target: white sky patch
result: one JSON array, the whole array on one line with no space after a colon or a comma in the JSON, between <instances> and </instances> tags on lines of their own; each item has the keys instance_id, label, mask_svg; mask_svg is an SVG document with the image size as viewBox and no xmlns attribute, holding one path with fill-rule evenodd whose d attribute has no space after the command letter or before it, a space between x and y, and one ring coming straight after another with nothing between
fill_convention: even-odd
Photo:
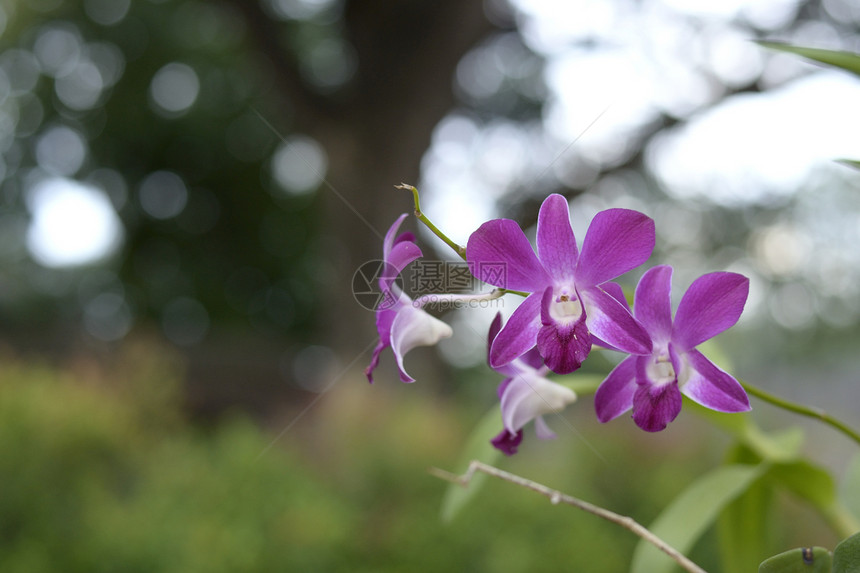
<instances>
[{"instance_id":1,"label":"white sky patch","mask_svg":"<svg viewBox=\"0 0 860 573\"><path fill-rule=\"evenodd\" d=\"M110 255L119 247L123 234L123 228L118 216L107 196L97 188L64 178L52 178L41 181L33 187L28 197L28 203L33 217L27 232L26 244L33 258L41 265L54 268L78 266L93 263Z\"/></svg>"},{"instance_id":2,"label":"white sky patch","mask_svg":"<svg viewBox=\"0 0 860 573\"><path fill-rule=\"evenodd\" d=\"M833 163L834 158L860 158L860 114L855 113L856 102L860 100L860 81L844 73L823 71L764 94L747 94L734 97L695 117L685 126L661 136L648 150L650 166L672 195L678 198L703 197L719 203L734 205L766 200L769 195L787 195L795 192L816 167Z\"/></svg>"},{"instance_id":3,"label":"white sky patch","mask_svg":"<svg viewBox=\"0 0 860 573\"><path fill-rule=\"evenodd\" d=\"M657 110L653 104L654 90L648 76L642 73L640 62L627 50L616 51L576 52L554 59L547 67L547 83L555 96L545 112L545 127L561 141L572 141L582 136L577 148L584 156L598 163L613 163L622 159L636 146L634 141L628 144L629 134L638 130L640 126L657 116Z\"/></svg>"}]
</instances>

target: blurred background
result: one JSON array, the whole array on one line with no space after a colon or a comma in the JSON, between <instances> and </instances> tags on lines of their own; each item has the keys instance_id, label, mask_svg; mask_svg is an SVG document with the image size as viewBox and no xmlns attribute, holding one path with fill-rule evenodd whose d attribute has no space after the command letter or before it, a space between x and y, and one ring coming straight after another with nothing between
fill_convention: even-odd
<instances>
[{"instance_id":1,"label":"blurred background","mask_svg":"<svg viewBox=\"0 0 860 573\"><path fill-rule=\"evenodd\" d=\"M656 219L658 245L651 262L674 265L676 296L704 271L733 270L750 276L753 289L741 324L718 339L738 376L798 402L819 406L857 426L860 397L860 175L834 159L860 157L860 80L754 44L757 38L860 52L860 7L850 0L575 0L490 0L483 2L398 0L0 0L0 571L489 571L624 570L636 541L633 536L587 516L555 508L505 484L491 484L449 525L438 519L445 484L425 473L428 465L452 469L471 429L494 402L498 377L485 366L485 330L496 308L446 313L457 333L437 348L414 350L405 362L419 383L403 386L387 354L371 387L362 375L376 338L373 315L353 298L353 275L362 263L381 257L381 238L396 216L412 209L411 195L393 187L402 181L418 185L427 215L460 244L484 220L504 215L532 227L542 198L554 191L568 196L579 239L596 211L610 207L635 208ZM560 439L539 443L533 437L505 467L648 523L693 478L720 461L728 439L688 414L658 435L644 435L627 418L599 427L587 396L553 423ZM834 545L836 538L808 508L786 496L773 509L792 528L776 529L771 546ZM819 462L839 472L852 449L842 438L810 425L810 450ZM408 220L429 260L454 261L446 246ZM797 423L754 401L766 428ZM715 541L704 540L693 555L706 567L714 563ZM605 374L617 357L596 352L588 368Z\"/></svg>"}]
</instances>

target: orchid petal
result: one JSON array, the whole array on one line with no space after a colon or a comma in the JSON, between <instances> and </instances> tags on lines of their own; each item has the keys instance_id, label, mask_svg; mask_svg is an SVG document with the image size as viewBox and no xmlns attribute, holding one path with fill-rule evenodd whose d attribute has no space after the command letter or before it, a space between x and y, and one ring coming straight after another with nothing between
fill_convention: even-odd
<instances>
[{"instance_id":1,"label":"orchid petal","mask_svg":"<svg viewBox=\"0 0 860 573\"><path fill-rule=\"evenodd\" d=\"M644 263L650 256L655 244L655 232L654 221L642 213L625 209L610 209L598 213L592 221L587 231L579 257L575 274L577 285L581 288L602 284Z\"/></svg>"},{"instance_id":2,"label":"orchid petal","mask_svg":"<svg viewBox=\"0 0 860 573\"><path fill-rule=\"evenodd\" d=\"M681 410L682 402L681 394L676 383L656 384L639 382L633 398L633 418L636 425L648 432L655 432L663 430L668 424L675 419Z\"/></svg>"},{"instance_id":3,"label":"orchid petal","mask_svg":"<svg viewBox=\"0 0 860 573\"><path fill-rule=\"evenodd\" d=\"M660 265L648 270L641 278L636 289L634 299L634 313L635 317L651 336L654 342L668 342L672 334L671 289L672 267L665 265Z\"/></svg>"},{"instance_id":4,"label":"orchid petal","mask_svg":"<svg viewBox=\"0 0 860 573\"><path fill-rule=\"evenodd\" d=\"M586 323L591 334L614 348L630 354L647 354L651 352L652 344L650 337L647 332L618 301L598 287L591 287L581 291L581 297L584 305L586 316Z\"/></svg>"},{"instance_id":5,"label":"orchid petal","mask_svg":"<svg viewBox=\"0 0 860 573\"><path fill-rule=\"evenodd\" d=\"M710 409L722 412L743 412L751 409L747 394L739 382L733 377L718 367L696 349L688 351L685 355L691 369L688 379L682 388L682 392L696 402Z\"/></svg>"},{"instance_id":6,"label":"orchid petal","mask_svg":"<svg viewBox=\"0 0 860 573\"><path fill-rule=\"evenodd\" d=\"M544 364L543 358L535 346L528 351L520 356L516 362L512 362L504 366L493 368L498 372L506 376L515 376L523 364L535 370L541 368ZM501 313L497 313L489 329L488 336L488 363L493 341L500 331L503 325Z\"/></svg>"},{"instance_id":7,"label":"orchid petal","mask_svg":"<svg viewBox=\"0 0 860 573\"><path fill-rule=\"evenodd\" d=\"M398 230L403 221L408 215L407 213L403 213L397 218L387 231L383 241L383 253L384 259L388 260L388 255L396 241L395 238L400 239L397 235Z\"/></svg>"},{"instance_id":8,"label":"orchid petal","mask_svg":"<svg viewBox=\"0 0 860 573\"><path fill-rule=\"evenodd\" d=\"M388 254L379 279L380 288L384 291L392 290L392 285L405 267L415 260L422 256L422 251L415 243L404 241L395 244ZM397 290L397 297L401 293L398 287Z\"/></svg>"},{"instance_id":9,"label":"orchid petal","mask_svg":"<svg viewBox=\"0 0 860 573\"><path fill-rule=\"evenodd\" d=\"M513 378L505 378L499 385L497 388L497 397L501 400L508 386L511 382Z\"/></svg>"},{"instance_id":10,"label":"orchid petal","mask_svg":"<svg viewBox=\"0 0 860 573\"><path fill-rule=\"evenodd\" d=\"M450 326L422 310L411 306L407 306L399 310L391 325L391 346L399 369L400 377L403 382L414 382L413 378L406 373L403 364L403 357L410 350L418 346L428 346L436 344L440 339L450 337L453 333Z\"/></svg>"},{"instance_id":11,"label":"orchid petal","mask_svg":"<svg viewBox=\"0 0 860 573\"><path fill-rule=\"evenodd\" d=\"M506 389L501 399L502 420L506 429L512 433L517 431L530 421L543 414L560 412L564 407L576 400L576 395L571 389L548 380L541 375L523 375L513 379Z\"/></svg>"},{"instance_id":12,"label":"orchid petal","mask_svg":"<svg viewBox=\"0 0 860 573\"><path fill-rule=\"evenodd\" d=\"M414 234L410 231L406 231L397 236L397 237L394 241L395 245L401 242L407 241L415 243L417 240Z\"/></svg>"},{"instance_id":13,"label":"orchid petal","mask_svg":"<svg viewBox=\"0 0 860 573\"><path fill-rule=\"evenodd\" d=\"M537 437L544 440L555 439L557 436L549 427L542 416L538 416L535 420L535 429Z\"/></svg>"},{"instance_id":14,"label":"orchid petal","mask_svg":"<svg viewBox=\"0 0 860 573\"><path fill-rule=\"evenodd\" d=\"M637 388L636 381L636 357L628 356L611 371L607 377L600 385L595 393L594 404L598 420L602 423L608 422L626 412L632 408L634 394Z\"/></svg>"},{"instance_id":15,"label":"orchid petal","mask_svg":"<svg viewBox=\"0 0 860 573\"><path fill-rule=\"evenodd\" d=\"M469 238L466 251L468 261L472 274L486 283L503 288L529 292L542 291L550 281L549 277L534 252L524 233L514 221L506 219L495 219L482 224Z\"/></svg>"},{"instance_id":16,"label":"orchid petal","mask_svg":"<svg viewBox=\"0 0 860 573\"><path fill-rule=\"evenodd\" d=\"M538 218L536 240L539 259L554 282L570 283L572 280L578 256L578 250L575 237L571 225L567 200L559 194L552 194L544 200L541 206Z\"/></svg>"},{"instance_id":17,"label":"orchid petal","mask_svg":"<svg viewBox=\"0 0 860 573\"><path fill-rule=\"evenodd\" d=\"M494 318L489 328L488 334L487 345L488 356L489 355L489 351L492 346L494 340L498 334L501 330L503 325L503 321L502 316L499 311Z\"/></svg>"},{"instance_id":18,"label":"orchid petal","mask_svg":"<svg viewBox=\"0 0 860 573\"><path fill-rule=\"evenodd\" d=\"M497 449L501 451L507 456L511 456L517 453L518 447L522 441L523 437L523 431L521 430L513 434L510 433L506 430L504 430L491 440L492 445Z\"/></svg>"},{"instance_id":19,"label":"orchid petal","mask_svg":"<svg viewBox=\"0 0 860 573\"><path fill-rule=\"evenodd\" d=\"M700 343L713 337L734 325L742 314L749 290L749 279L740 274L728 272L716 272L704 275L693 282L682 298L677 311L672 339L681 351L692 349Z\"/></svg>"},{"instance_id":20,"label":"orchid petal","mask_svg":"<svg viewBox=\"0 0 860 573\"><path fill-rule=\"evenodd\" d=\"M381 339L380 340L374 349L370 363L365 370L365 374L370 384L374 382L372 373L378 366L381 352L387 347L389 346L388 342Z\"/></svg>"},{"instance_id":21,"label":"orchid petal","mask_svg":"<svg viewBox=\"0 0 860 573\"><path fill-rule=\"evenodd\" d=\"M555 319L551 315L550 306L553 302L554 293L552 287L548 287L542 296L541 311L541 320L542 326L537 335L537 348L551 370L559 374L567 374L579 369L582 363L587 357L590 351L592 343L590 334L586 325L586 314L583 309L578 319L573 319L566 323Z\"/></svg>"},{"instance_id":22,"label":"orchid petal","mask_svg":"<svg viewBox=\"0 0 860 573\"><path fill-rule=\"evenodd\" d=\"M612 282L607 282L600 285L600 288L616 300L630 313L632 312L623 290L619 284ZM605 341L601 339L592 332L592 344L611 350L622 352L622 351Z\"/></svg>"},{"instance_id":23,"label":"orchid petal","mask_svg":"<svg viewBox=\"0 0 860 573\"><path fill-rule=\"evenodd\" d=\"M508 322L494 339L490 352L490 366L496 369L507 364L536 345L538 331L541 327L540 318L540 309L542 292L529 295L512 314Z\"/></svg>"},{"instance_id":24,"label":"orchid petal","mask_svg":"<svg viewBox=\"0 0 860 573\"><path fill-rule=\"evenodd\" d=\"M544 366L544 359L537 347L534 347L520 356L516 362L517 364L521 363L530 368L537 370Z\"/></svg>"},{"instance_id":25,"label":"orchid petal","mask_svg":"<svg viewBox=\"0 0 860 573\"><path fill-rule=\"evenodd\" d=\"M602 290L611 296L621 304L628 312L632 313L629 304L622 288L618 283L612 282L607 282L599 285Z\"/></svg>"}]
</instances>

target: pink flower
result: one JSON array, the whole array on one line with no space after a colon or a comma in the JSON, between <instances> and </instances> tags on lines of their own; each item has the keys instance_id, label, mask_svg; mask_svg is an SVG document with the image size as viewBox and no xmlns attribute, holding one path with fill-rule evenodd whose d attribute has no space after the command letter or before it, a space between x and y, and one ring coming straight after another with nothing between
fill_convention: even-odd
<instances>
[{"instance_id":1,"label":"pink flower","mask_svg":"<svg viewBox=\"0 0 860 573\"><path fill-rule=\"evenodd\" d=\"M694 281L682 298L673 322L670 303L672 267L663 265L651 269L644 274L635 290L634 315L649 333L654 347L650 354L625 358L603 381L595 394L595 406L599 421L608 422L632 408L634 422L644 430L652 432L663 430L680 412L682 402L681 393L705 407L722 412L740 412L750 410L749 400L743 388L736 379L716 366L694 347L735 325L742 312L748 295L749 280L740 274L725 272L708 273Z\"/></svg>"},{"instance_id":2,"label":"pink flower","mask_svg":"<svg viewBox=\"0 0 860 573\"><path fill-rule=\"evenodd\" d=\"M570 222L567 202L562 195L552 194L544 201L540 209L537 228L537 256L519 226L513 220L499 219L486 222L470 236L467 246L467 259L475 276L487 283L503 288L531 293L518 308L493 342L490 354L490 365L495 368L507 364L536 345L547 366L556 373L568 373L578 369L589 353L595 337L600 342L632 354L647 354L651 352L651 343L647 333L622 304L604 291L601 285L645 262L652 252L655 242L654 221L639 212L622 209L608 209L597 214L590 225L580 252Z\"/></svg>"},{"instance_id":3,"label":"pink flower","mask_svg":"<svg viewBox=\"0 0 860 573\"><path fill-rule=\"evenodd\" d=\"M452 336L451 327L413 304L412 299L403 292L395 281L404 268L423 254L416 244L413 233L406 232L396 236L397 231L407 214L403 213L392 225L384 238L383 251L384 268L379 283L383 297L376 314L376 322L379 340L365 373L370 383L374 382L372 373L378 365L381 352L387 347L391 347L397 364L401 381L410 383L415 381L404 369L403 358L408 351L418 346L435 345L440 339Z\"/></svg>"}]
</instances>

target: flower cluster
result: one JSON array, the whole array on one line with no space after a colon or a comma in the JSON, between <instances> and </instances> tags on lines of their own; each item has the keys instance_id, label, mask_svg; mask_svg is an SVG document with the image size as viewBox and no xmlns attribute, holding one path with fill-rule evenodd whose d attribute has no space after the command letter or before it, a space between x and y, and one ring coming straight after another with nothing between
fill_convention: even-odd
<instances>
[{"instance_id":1,"label":"flower cluster","mask_svg":"<svg viewBox=\"0 0 860 573\"><path fill-rule=\"evenodd\" d=\"M682 298L673 321L670 303L672 268L663 264L645 272L636 289L632 310L615 278L643 264L651 256L655 243L655 224L648 216L633 210L609 209L595 215L579 248L571 226L567 200L555 193L542 202L538 217L535 252L521 228L512 220L498 219L485 222L471 235L465 249L465 257L475 277L506 292L514 291L526 296L504 325L499 314L489 331L488 360L491 367L505 377L498 389L504 429L491 443L508 455L515 453L523 435L523 426L534 419L538 438L555 437L541 416L559 411L577 398L571 389L547 379L548 373L567 374L579 369L595 345L628 354L600 385L594 398L599 421L607 422L630 410L637 426L651 432L662 430L680 413L682 394L704 406L722 412L739 412L751 409L741 383L707 359L696 346L736 324L748 296L749 280L740 274L725 272L709 273L694 281ZM417 345L431 345L452 334L449 326L425 312L397 287L394 280L404 268L422 254L409 232L394 238L405 215L401 215L386 235L383 248L386 270L379 283L388 303L376 313L380 339L367 372L369 380L383 349L391 345L403 382L413 382L403 368L403 354Z\"/></svg>"}]
</instances>

